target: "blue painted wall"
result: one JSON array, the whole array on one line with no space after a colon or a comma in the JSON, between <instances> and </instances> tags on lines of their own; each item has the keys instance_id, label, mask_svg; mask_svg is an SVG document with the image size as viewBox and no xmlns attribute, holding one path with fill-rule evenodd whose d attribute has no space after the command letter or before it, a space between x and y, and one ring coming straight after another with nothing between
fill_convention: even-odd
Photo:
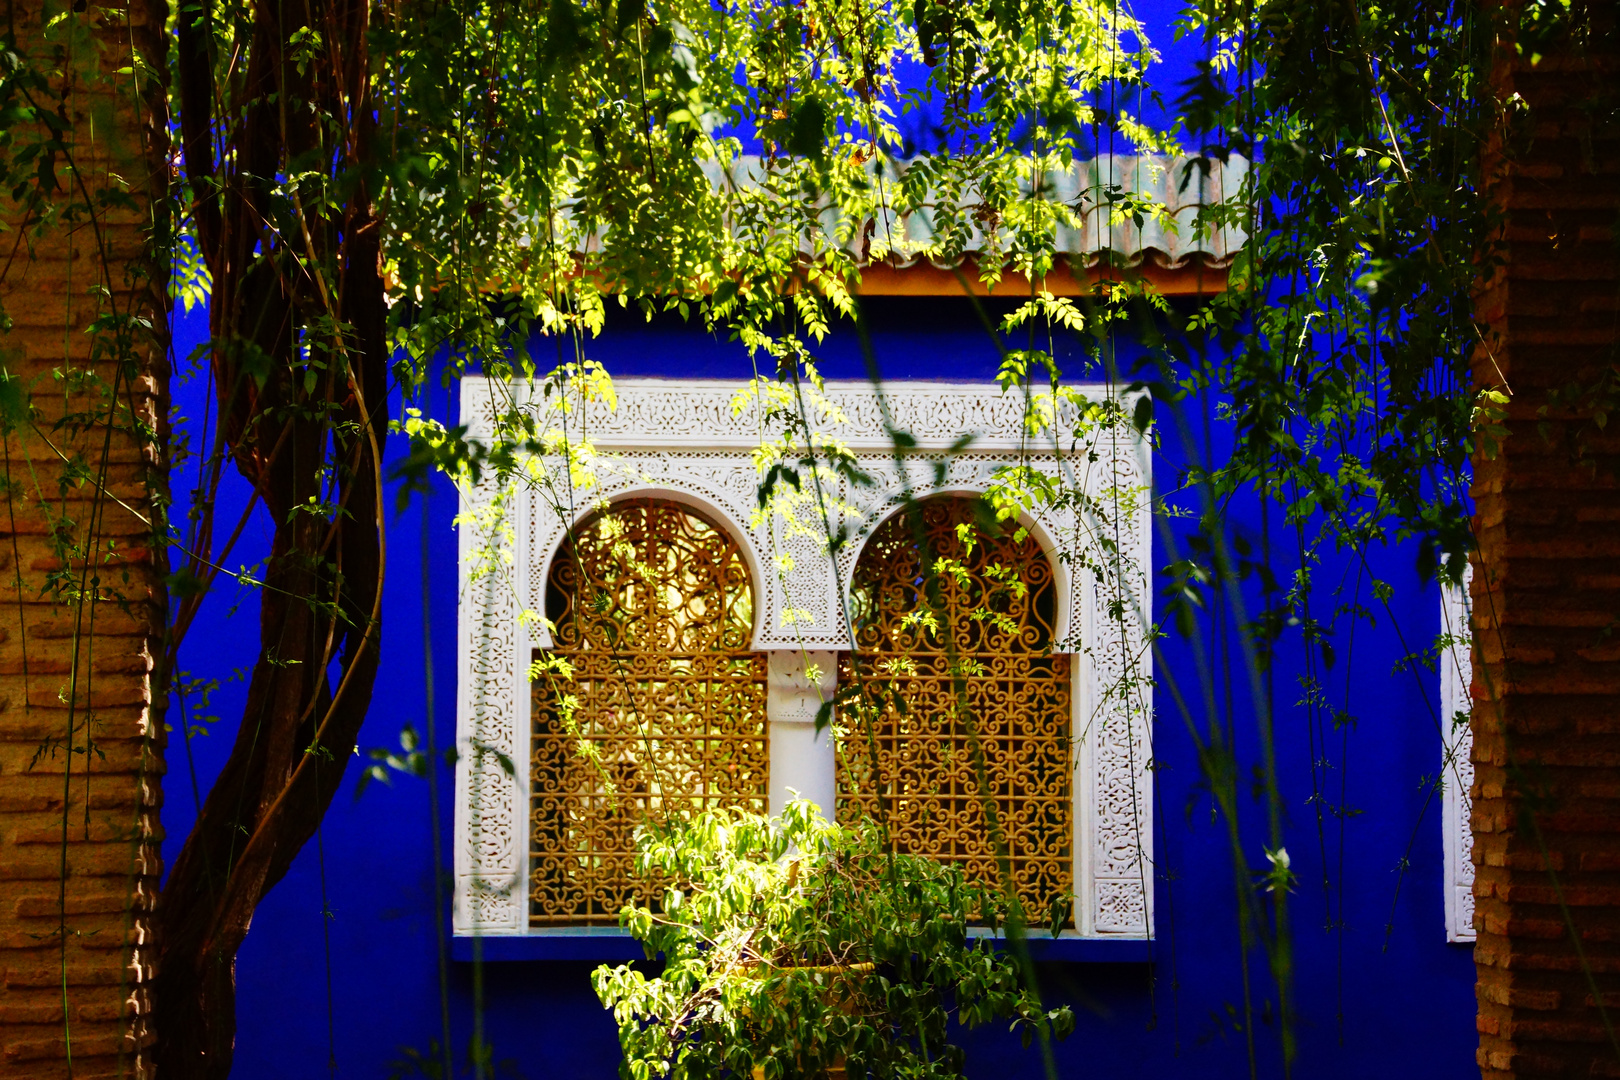
<instances>
[{"instance_id":1,"label":"blue painted wall","mask_svg":"<svg viewBox=\"0 0 1620 1080\"><path fill-rule=\"evenodd\" d=\"M1278 761L1287 808L1287 846L1301 881L1293 903L1300 1051L1296 1075L1323 1079L1391 1075L1447 1080L1475 1075L1471 954L1443 940L1439 799L1427 801L1420 782L1439 768L1435 675L1391 674L1406 649L1427 646L1438 629L1438 597L1414 572L1414 551L1402 548L1372 553L1371 570L1396 586L1391 608L1356 629L1352 648L1342 618L1330 694L1335 708L1348 701L1355 723L1314 751L1297 680L1302 668L1298 630L1288 632L1274 671ZM385 1077L405 1046L424 1050L440 1033L440 995L429 810L427 782L406 776L353 797L357 762L322 831L260 908L239 958L238 1078ZM1158 934L1151 962L1041 964L1042 992L1075 1005L1079 1028L1055 1049L1061 1076L1249 1077L1231 856L1203 785L1187 725L1162 687L1157 696ZM435 731L448 744L454 732L456 571L452 497L442 486L430 497L425 527L419 502L389 520L389 575L383 610L385 661L360 746L394 746L403 724L426 727L424 603L430 622ZM447 994L459 1054L479 1013L496 1058L529 1079L611 1077L618 1061L614 1027L587 988L591 961L453 962ZM887 379L990 379L998 357L971 310L962 301L915 300L872 305L873 352ZM752 369L737 348L673 321L648 326L626 316L590 349L615 374L748 378ZM176 721L165 788L166 857L171 861L195 814L191 771L204 792L227 752L245 687L231 682L214 697L221 731L183 746ZM213 600L185 645L182 667L215 675L253 663L258 619L250 591L232 616L227 594ZM968 1033L970 1077L1038 1076L1039 1056L994 1030ZM1266 535L1253 501L1239 501L1224 512L1234 532L1272 541L1272 569L1285 583L1297 564L1292 535L1273 519ZM1262 958L1250 956L1259 1074L1280 1077L1275 1015ZM1352 558L1330 554L1316 573L1323 609L1354 594L1361 566ZM1310 782L1312 760L1325 758L1334 802L1341 782L1355 817L1330 818L1319 832ZM1253 711L1242 683L1235 687L1233 726L1244 778L1259 761ZM828 377L862 377L866 365L853 334L844 333L821 350ZM1156 676L1174 678L1197 700L1197 676L1186 642L1172 636ZM1263 870L1263 808L1241 780L1249 867ZM1167 423L1155 469L1160 486L1172 483L1188 454ZM175 386L176 408L200 416L204 387L200 378ZM196 314L179 318L177 354L183 356L206 329ZM262 521L231 564L256 560L268 545ZM441 835L448 854L450 775L441 771ZM1059 344L1069 378L1085 378L1076 347ZM217 508L223 521L241 507L241 491L232 489ZM1211 413L1197 406L1189 419L1200 439ZM1321 886L1324 855L1334 884L1327 900ZM1209 449L1219 455L1220 428L1213 423ZM1359 600L1376 608L1363 575ZM1155 538L1155 559L1168 559L1163 538Z\"/></svg>"},{"instance_id":2,"label":"blue painted wall","mask_svg":"<svg viewBox=\"0 0 1620 1080\"><path fill-rule=\"evenodd\" d=\"M1286 633L1272 673L1278 767L1287 814L1285 843L1300 881L1292 906L1299 1058L1293 1075L1320 1080L1389 1076L1450 1080L1476 1076L1471 951L1444 942L1439 803L1422 785L1440 766L1436 675L1392 672L1402 655L1429 645L1438 629L1438 592L1417 578L1411 545L1369 553L1368 563L1327 551L1316 571L1319 618L1341 602L1373 607L1376 624L1336 622L1337 664L1326 676L1330 706L1351 712L1354 722L1320 743L1299 700L1303 659L1298 629ZM442 1030L438 945L446 914L435 911L428 783L408 777L352 797L357 762L322 831L260 908L239 958L238 1078L389 1077L405 1046L424 1052ZM1156 669L1157 938L1150 962L1040 964L1042 993L1075 1005L1078 1030L1055 1050L1062 1077L1240 1080L1251 1075L1242 1017L1244 959L1237 938L1235 877L1224 825L1213 819L1188 726L1165 685L1173 678L1195 703L1202 697L1192 650L1173 634ZM394 748L404 723L423 730L429 718L425 656L432 655L433 723L442 744L454 737L456 560L452 494L444 486L389 521L389 574L383 607L385 660L360 746ZM587 986L591 960L451 962L445 982L459 1062L477 1021L507 1073L534 1079L603 1080L616 1074L616 1032ZM991 380L999 357L969 304L949 299L873 302L869 310L872 353L884 379ZM755 372L737 348L669 318L650 324L612 307L609 332L588 350L615 374L746 379ZM215 695L216 735L171 743L165 793L166 858L172 860L195 814L192 773L204 793L228 751L245 686L230 682ZM253 664L258 638L254 596L229 588L212 600L187 639L181 667L215 676ZM1184 416L1197 448L1185 446L1171 417L1162 416L1155 479L1168 492L1189 459L1220 460L1223 434L1212 403L1198 402ZM1299 562L1292 533L1247 499L1222 508L1223 520L1287 583ZM1143 0L1135 5L1165 56L1156 81L1170 99L1204 49L1168 33L1177 0ZM966 1033L970 1077L1040 1076L1039 1056L997 1030ZM1249 956L1258 1075L1281 1076L1275 1009L1262 957ZM1231 725L1244 779L1260 764L1254 712L1240 658L1234 659ZM868 359L847 330L817 351L827 378L865 378ZM1241 780L1245 856L1254 875L1264 870L1264 807ZM174 385L176 408L200 417L206 387L200 378ZM1312 761L1324 791L1356 812L1318 824ZM179 318L176 353L183 358L207 330L196 312ZM1088 378L1077 342L1058 340L1055 347L1068 379ZM1160 567L1191 529L1183 519L1154 541ZM262 520L231 563L253 563L269 546ZM451 776L442 769L440 836L448 858ZM1387 612L1372 600L1370 573L1396 586ZM221 497L220 519L233 521L245 495L238 484ZM1147 98L1132 110L1161 123L1170 112ZM434 414L450 413L455 393L435 387ZM1129 153L1132 147L1103 135L1098 151ZM907 131L926 144L927 126L909 117ZM1259 600L1252 578L1244 589L1251 612ZM1207 618L1199 631L1207 644L1218 641ZM1197 501L1186 495L1170 501L1196 512ZM1217 701L1228 700L1222 675L1216 674Z\"/></svg>"}]
</instances>

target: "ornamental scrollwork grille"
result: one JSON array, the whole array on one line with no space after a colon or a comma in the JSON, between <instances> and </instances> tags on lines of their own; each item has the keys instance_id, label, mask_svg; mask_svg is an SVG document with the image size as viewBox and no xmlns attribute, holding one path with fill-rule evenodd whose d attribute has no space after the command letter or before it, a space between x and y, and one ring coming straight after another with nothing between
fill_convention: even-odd
<instances>
[{"instance_id":1,"label":"ornamental scrollwork grille","mask_svg":"<svg viewBox=\"0 0 1620 1080\"><path fill-rule=\"evenodd\" d=\"M990 523L977 500L948 496L929 499L888 519L872 534L857 563L850 597L856 649L841 654L839 680L852 699L841 716L836 767L838 818L848 821L864 815L885 821L896 848L958 865L970 883L999 887L1004 880L985 800L987 791L1004 844L1009 880L1031 922L1072 924L1074 880L1070 657L1053 653L1057 598L1052 566L1038 543L1026 531Z\"/></svg>"},{"instance_id":2,"label":"ornamental scrollwork grille","mask_svg":"<svg viewBox=\"0 0 1620 1080\"><path fill-rule=\"evenodd\" d=\"M752 584L741 553L725 531L679 503L633 498L581 523L553 560L546 588L546 616L554 631L549 667L533 683L530 840L530 926L615 925L625 903L651 904L655 887L634 875L634 831L639 825L722 805L763 813L768 795L767 656L748 649L754 621ZM536 649L537 667L547 664L549 654Z\"/></svg>"}]
</instances>

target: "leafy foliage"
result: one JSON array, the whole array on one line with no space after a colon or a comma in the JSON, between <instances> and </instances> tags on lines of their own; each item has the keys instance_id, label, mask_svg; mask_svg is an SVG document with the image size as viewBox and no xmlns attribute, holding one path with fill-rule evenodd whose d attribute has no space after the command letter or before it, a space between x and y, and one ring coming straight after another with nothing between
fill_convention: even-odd
<instances>
[{"instance_id":1,"label":"leafy foliage","mask_svg":"<svg viewBox=\"0 0 1620 1080\"><path fill-rule=\"evenodd\" d=\"M184 174L151 226L174 274L171 293L189 308L209 295L216 416L199 434L193 516L183 527L152 519L183 555L165 668L251 516L215 537L213 508L224 464L234 461L269 511L276 552L263 577L267 627L291 626L301 646L267 641L216 812L175 875L193 890L165 897L165 994L191 973L208 984L171 1030L196 1034L191 1056L165 1047L177 1077L229 1068L230 957L261 894L311 835L346 766L379 657L385 370L419 393L447 351L460 371L535 377L537 408L514 397L482 447L419 402L398 425L413 441L401 472L415 491L437 467L464 483L532 485L572 520L599 469L580 421L589 402L612 402L609 375L585 353L610 304L677 311L733 335L760 358L762 509L787 532L849 539L829 526L841 508L812 490L861 481L821 412L814 348L836 318L857 316L860 267L889 258L952 262L975 246L981 255L963 271L990 283L1015 270L1029 277L1030 301L997 329L1029 331L1030 348L1004 354L1002 387L1029 400L1031 437L1081 444L1057 422L1064 392L1037 334L1085 335L1093 357L1112 361L1111 334L1127 303L1142 306L1149 339L1175 320L1151 292L1114 285L1075 303L1038 293L1059 262L1056 230L1074 225L1090 200L1123 217L1161 212L1134 192L1053 198L1050 178L1119 134L1141 151L1175 151L1177 141L1117 105L1151 93L1144 28L1113 0L501 0L430 4L184 0L175 11L172 104L181 128ZM1139 386L1227 410L1239 437L1231 455L1194 463L1201 528L1189 553L1173 552L1170 617L1187 632L1222 598L1242 614L1237 581L1261 584L1263 607L1240 615L1252 674L1294 625L1331 668L1331 622L1312 607L1311 567L1324 544L1358 552L1386 538L1422 537L1424 566L1457 576L1470 543L1463 491L1468 453L1499 450L1511 404L1505 378L1472 395L1468 368L1492 369L1492 346L1471 321L1471 288L1492 265L1483 151L1511 107L1486 93L1487 54L1504 27L1467 3L1198 0L1185 28L1205 35L1208 63L1183 97L1181 129L1209 159L1241 154L1253 162L1239 200L1206 209L1199 227L1243 231L1233 289L1156 341L1159 369ZM652 865L755 890L694 893L645 927L685 949L693 980L720 978L740 1005L783 998L849 1030L840 1001L864 1001L887 978L873 1013L926 1058L947 993L979 962L1006 973L959 935L959 900L937 868L879 856L862 835L801 822L798 862L759 823L720 823L754 847L669 839ZM50 70L7 44L0 53L0 170L28 242L134 204L120 183L98 187L93 201L69 152L69 128L46 102ZM805 911L803 880L912 882L922 891L859 889L841 902L890 905L866 975L813 986L769 966L845 960L865 926ZM699 905L698 896L752 896L781 917L759 943L799 942L713 971L682 911L725 923L737 910ZM1270 909L1248 888L1245 927L1261 929L1279 986L1286 1057L1290 1030L1285 867L1275 761L1261 777L1271 832ZM1244 491L1282 508L1297 531L1299 572L1292 584L1272 576L1272 552L1227 535L1226 502ZM1236 762L1212 708L1199 748L1207 781L1231 824L1233 864L1248 873L1238 817ZM93 356L118 361L105 410L66 418L72 432L137 422L114 414L137 317L118 313L93 325ZM464 518L488 542L475 553L475 575L501 576L510 557L506 494ZM1059 480L1021 466L1003 476L1001 508L1027 509L1079 498ZM1587 4L1540 0L1526 5L1521 47L1535 53ZM88 19L53 11L46 39L61 57L90 57ZM426 769L434 750L404 743L374 756L367 776ZM7 433L31 424L26 387L0 369L0 416ZM993 998L1034 1031L1057 1021L994 981ZM1614 380L1573 396L1601 430L1613 408ZM53 577L54 596L96 602L81 572ZM907 941L944 943L937 972L901 950ZM107 462L63 471L63 486L95 487ZM1104 540L1066 556L1100 573L1110 559ZM89 565L87 540L57 543L63 568ZM1273 749L1269 694L1256 689L1264 750ZM291 825L273 815L242 821L241 806L297 809ZM145 81L166 63L157 49L131 59ZM54 538L73 532L35 492ZM1155 420L1152 398L1138 396L1133 424ZM278 756L267 764L257 734L270 729ZM532 333L548 334L549 357L531 353ZM85 386L90 375L65 369L65 387ZM793 938L792 926L820 926L821 937Z\"/></svg>"},{"instance_id":2,"label":"leafy foliage","mask_svg":"<svg viewBox=\"0 0 1620 1080\"><path fill-rule=\"evenodd\" d=\"M1239 199L1206 215L1214 227L1243 227L1250 236L1234 267L1232 288L1192 321L1215 348L1195 360L1179 344L1170 351L1191 364L1184 390L1217 389L1229 402L1238 442L1229 461L1208 464L1195 476L1213 503L1248 487L1285 506L1292 520L1313 521L1331 541L1358 549L1395 536L1423 537L1424 569L1432 574L1441 561L1455 583L1472 546L1464 497L1467 457L1475 445L1471 363L1479 353L1490 406L1510 391L1473 316L1473 290L1493 259L1482 151L1499 118L1487 86L1495 26L1481 7L1464 3L1321 4L1273 0L1253 9L1202 3L1189 9L1185 29L1205 39L1210 55L1181 103L1207 157L1243 153L1254 160Z\"/></svg>"},{"instance_id":3,"label":"leafy foliage","mask_svg":"<svg viewBox=\"0 0 1620 1080\"><path fill-rule=\"evenodd\" d=\"M988 940L968 937L968 912L1001 910L1005 897L966 885L958 872L929 859L886 852L871 821L845 828L825 821L808 801L791 801L779 820L726 810L642 830L637 869L668 882L661 909L625 908L621 921L665 967L654 979L630 965L597 968L592 979L600 999L614 1011L626 1057L620 1074L636 1080L745 1076L758 1067L768 1079L819 1075L842 1061L853 1074L877 1077L953 1077L961 1075L962 1051L948 1042L952 1019L970 1027L1001 1018L1029 1039L1072 1031L1074 1017L1066 1006L1048 1011Z\"/></svg>"},{"instance_id":4,"label":"leafy foliage","mask_svg":"<svg viewBox=\"0 0 1620 1080\"><path fill-rule=\"evenodd\" d=\"M1146 150L1169 145L1163 135L1100 104L1105 88L1138 86L1153 55L1141 25L1115 4L1088 0L1056 5L983 0L946 6L871 0L814 0L789 6L760 0L718 5L696 0L591 4L556 0L545 4L412 7L378 26L380 132L390 145L384 217L390 292L399 302L395 339L411 356L398 373L414 385L442 345L493 373L542 370L578 359L586 337L602 328L607 299L702 316L789 364L803 357L769 329L784 316L813 338L825 333L831 313L853 313L850 290L866 260L958 257L982 233L981 274L995 281L1010 267L1039 278L1056 264L1056 227L1076 224L1079 208L1051 197L1046 177L1071 165L1098 125L1117 125ZM554 334L555 359L528 355L531 330ZM929 236L906 236L895 224L914 209L930 224ZM901 133L906 121L930 134L930 146ZM921 149L930 153L907 167L900 159Z\"/></svg>"}]
</instances>

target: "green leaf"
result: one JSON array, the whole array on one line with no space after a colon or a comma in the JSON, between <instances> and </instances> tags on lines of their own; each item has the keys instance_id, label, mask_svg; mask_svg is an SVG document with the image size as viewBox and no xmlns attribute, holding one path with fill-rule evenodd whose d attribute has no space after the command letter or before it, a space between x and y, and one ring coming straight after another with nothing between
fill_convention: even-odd
<instances>
[{"instance_id":1,"label":"green leaf","mask_svg":"<svg viewBox=\"0 0 1620 1080\"><path fill-rule=\"evenodd\" d=\"M572 0L551 0L546 23L546 40L543 54L548 67L570 65L582 51L586 41L580 25L580 12Z\"/></svg>"},{"instance_id":2,"label":"green leaf","mask_svg":"<svg viewBox=\"0 0 1620 1080\"><path fill-rule=\"evenodd\" d=\"M8 434L27 422L29 409L28 402L21 378L10 373L4 366L0 366L0 430Z\"/></svg>"},{"instance_id":3,"label":"green leaf","mask_svg":"<svg viewBox=\"0 0 1620 1080\"><path fill-rule=\"evenodd\" d=\"M829 125L829 115L825 105L817 97L812 96L802 99L792 113L790 129L786 145L790 153L819 162L824 158L826 141Z\"/></svg>"},{"instance_id":4,"label":"green leaf","mask_svg":"<svg viewBox=\"0 0 1620 1080\"><path fill-rule=\"evenodd\" d=\"M206 583L199 578L187 567L183 567L164 578L167 591L172 598L183 600L198 595L206 591Z\"/></svg>"},{"instance_id":5,"label":"green leaf","mask_svg":"<svg viewBox=\"0 0 1620 1080\"><path fill-rule=\"evenodd\" d=\"M1154 406L1153 399L1150 395L1144 394L1137 398L1133 412L1133 426L1140 433L1145 433L1152 423Z\"/></svg>"}]
</instances>

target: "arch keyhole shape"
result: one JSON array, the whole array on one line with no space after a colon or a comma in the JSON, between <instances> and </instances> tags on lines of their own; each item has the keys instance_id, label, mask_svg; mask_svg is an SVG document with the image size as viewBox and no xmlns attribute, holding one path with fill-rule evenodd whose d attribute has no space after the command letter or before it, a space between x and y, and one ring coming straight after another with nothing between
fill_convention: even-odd
<instances>
[{"instance_id":1,"label":"arch keyhole shape","mask_svg":"<svg viewBox=\"0 0 1620 1080\"><path fill-rule=\"evenodd\" d=\"M634 876L634 831L640 825L723 805L763 813L768 797L767 657L750 649L755 596L744 556L725 531L688 506L667 500L635 499L614 504L573 529L552 561L545 606L554 639L549 666L532 685L530 926L615 925L625 903L656 904L658 885Z\"/></svg>"},{"instance_id":2,"label":"arch keyhole shape","mask_svg":"<svg viewBox=\"0 0 1620 1080\"><path fill-rule=\"evenodd\" d=\"M850 591L855 651L840 653L839 678L845 707L837 725L837 817L885 819L895 848L958 864L969 882L1001 890L1010 885L1030 925L1072 925L1074 813L1070 659L1054 652L1056 593L1052 565L1038 543L1014 523L997 523L985 503L968 497L943 496L926 499L892 516L875 530L858 559Z\"/></svg>"}]
</instances>

